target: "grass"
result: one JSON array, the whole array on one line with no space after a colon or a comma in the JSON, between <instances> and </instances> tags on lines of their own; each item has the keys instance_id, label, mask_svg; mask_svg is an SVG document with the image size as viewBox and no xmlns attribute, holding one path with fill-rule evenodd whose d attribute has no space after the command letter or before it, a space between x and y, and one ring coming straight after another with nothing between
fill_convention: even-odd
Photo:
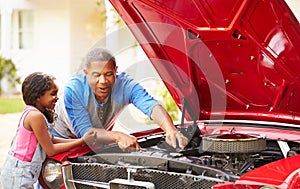
<instances>
[{"instance_id":1,"label":"grass","mask_svg":"<svg viewBox=\"0 0 300 189\"><path fill-rule=\"evenodd\" d=\"M13 113L20 112L24 109L25 105L22 98L20 97L1 97L0 100L0 114Z\"/></svg>"}]
</instances>

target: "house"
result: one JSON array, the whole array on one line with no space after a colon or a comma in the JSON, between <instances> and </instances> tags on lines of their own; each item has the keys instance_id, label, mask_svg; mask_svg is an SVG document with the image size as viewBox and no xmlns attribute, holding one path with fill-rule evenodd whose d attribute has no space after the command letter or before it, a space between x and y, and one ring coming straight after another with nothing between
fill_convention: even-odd
<instances>
[{"instance_id":1,"label":"house","mask_svg":"<svg viewBox=\"0 0 300 189\"><path fill-rule=\"evenodd\" d=\"M140 48L138 48L136 41L125 25L116 25L116 14L108 0L0 0L0 55L6 58L11 58L16 65L22 81L29 74L35 71L42 71L53 75L56 77L61 90L70 76L79 69L80 64L87 51L94 45L100 45L108 48L115 54L118 66L118 70L125 70L134 78L147 84L145 77L152 79L158 76ZM142 120L145 119L139 111L142 118L137 118L137 110L133 110L129 112L125 110L124 119L128 119L127 116L134 116L129 125L138 125L134 120L138 119ZM15 90L20 91L20 85ZM123 121L117 121L121 126ZM6 90L7 93L14 92ZM142 61L144 64L137 64ZM4 86L4 90L8 88Z\"/></svg>"},{"instance_id":2,"label":"house","mask_svg":"<svg viewBox=\"0 0 300 189\"><path fill-rule=\"evenodd\" d=\"M111 48L116 52L120 43L121 39L131 39L132 44L136 44L135 41L127 30L123 33L114 23L115 15L109 2L104 0L8 0L0 0L0 55L6 58L11 58L16 65L18 70L18 74L22 79L32 72L37 71L42 71L56 76L59 84L62 86L69 76L79 68L82 58L89 49L95 44L99 44L105 47L107 42L106 34L110 36L108 41L115 41L106 47ZM126 35L126 37L117 37L120 35ZM104 12L107 7L108 11Z\"/></svg>"}]
</instances>

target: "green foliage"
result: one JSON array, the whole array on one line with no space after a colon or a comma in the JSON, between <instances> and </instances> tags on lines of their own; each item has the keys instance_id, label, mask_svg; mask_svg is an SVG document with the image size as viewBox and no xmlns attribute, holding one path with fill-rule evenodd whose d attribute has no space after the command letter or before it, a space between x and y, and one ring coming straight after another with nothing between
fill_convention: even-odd
<instances>
[{"instance_id":1,"label":"green foliage","mask_svg":"<svg viewBox=\"0 0 300 189\"><path fill-rule=\"evenodd\" d=\"M157 82L156 85L156 87L154 91L152 91L154 96L166 110L169 114L171 117L173 121L178 121L179 119L178 117L179 109L177 105L170 94L163 82ZM146 124L154 124L154 121L147 117L145 117L145 120L144 120Z\"/></svg>"},{"instance_id":2,"label":"green foliage","mask_svg":"<svg viewBox=\"0 0 300 189\"><path fill-rule=\"evenodd\" d=\"M102 19L101 18L101 22L105 23L106 21L107 23L106 11L107 11L106 8L105 3L106 2L102 0L98 0L97 2L96 0L96 5L97 5L100 12L100 15ZM110 11L112 11L116 13L112 15L113 17L113 22L114 20L113 24L118 26L120 28L125 27L126 24L124 22L121 18L118 12L112 7L111 6L111 10L109 10Z\"/></svg>"},{"instance_id":3,"label":"green foliage","mask_svg":"<svg viewBox=\"0 0 300 189\"><path fill-rule=\"evenodd\" d=\"M8 83L9 83L10 87L14 88L16 85L21 83L21 78L17 76L17 69L15 65L11 59L6 59L1 56L0 57L0 94L2 94L3 90L1 84L1 80L2 82L4 78L7 79Z\"/></svg>"},{"instance_id":4,"label":"green foliage","mask_svg":"<svg viewBox=\"0 0 300 189\"><path fill-rule=\"evenodd\" d=\"M22 99L23 98L0 98L0 114L11 113L20 112L24 109L25 105Z\"/></svg>"},{"instance_id":5,"label":"green foliage","mask_svg":"<svg viewBox=\"0 0 300 189\"><path fill-rule=\"evenodd\" d=\"M170 115L173 121L178 121L178 114L179 110L176 103L175 102L164 84L162 83L160 83L154 92L158 95L156 96L161 96L163 100L161 103L162 103L162 105L167 111Z\"/></svg>"}]
</instances>

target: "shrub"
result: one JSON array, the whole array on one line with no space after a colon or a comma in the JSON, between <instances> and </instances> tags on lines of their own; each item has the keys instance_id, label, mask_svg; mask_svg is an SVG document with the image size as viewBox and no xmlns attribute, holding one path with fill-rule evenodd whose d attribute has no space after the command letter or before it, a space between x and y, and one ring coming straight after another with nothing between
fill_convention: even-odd
<instances>
[{"instance_id":1,"label":"shrub","mask_svg":"<svg viewBox=\"0 0 300 189\"><path fill-rule=\"evenodd\" d=\"M2 83L4 79L6 79L10 88L15 88L17 84L19 84L21 83L21 79L18 75L17 77L17 69L15 65L11 59L7 59L1 56L0 57L0 96L3 92Z\"/></svg>"}]
</instances>

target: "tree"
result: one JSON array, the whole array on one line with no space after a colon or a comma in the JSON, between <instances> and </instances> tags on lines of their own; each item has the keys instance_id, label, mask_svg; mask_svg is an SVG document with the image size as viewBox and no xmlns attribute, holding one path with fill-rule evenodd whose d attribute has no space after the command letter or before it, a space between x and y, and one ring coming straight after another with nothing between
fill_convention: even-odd
<instances>
[{"instance_id":1,"label":"tree","mask_svg":"<svg viewBox=\"0 0 300 189\"><path fill-rule=\"evenodd\" d=\"M162 83L157 83L157 87L155 91L154 92L156 95L161 97L162 98L161 103L166 110L170 115L172 119L172 120L176 121L180 118L178 118L179 109L177 105L164 84L164 83L160 82Z\"/></svg>"},{"instance_id":2,"label":"tree","mask_svg":"<svg viewBox=\"0 0 300 189\"><path fill-rule=\"evenodd\" d=\"M15 65L11 59L7 59L1 56L0 57L0 96L3 92L2 85L3 80L6 79L10 88L15 88L17 84L19 84L21 83L21 79L17 74L17 69Z\"/></svg>"}]
</instances>

